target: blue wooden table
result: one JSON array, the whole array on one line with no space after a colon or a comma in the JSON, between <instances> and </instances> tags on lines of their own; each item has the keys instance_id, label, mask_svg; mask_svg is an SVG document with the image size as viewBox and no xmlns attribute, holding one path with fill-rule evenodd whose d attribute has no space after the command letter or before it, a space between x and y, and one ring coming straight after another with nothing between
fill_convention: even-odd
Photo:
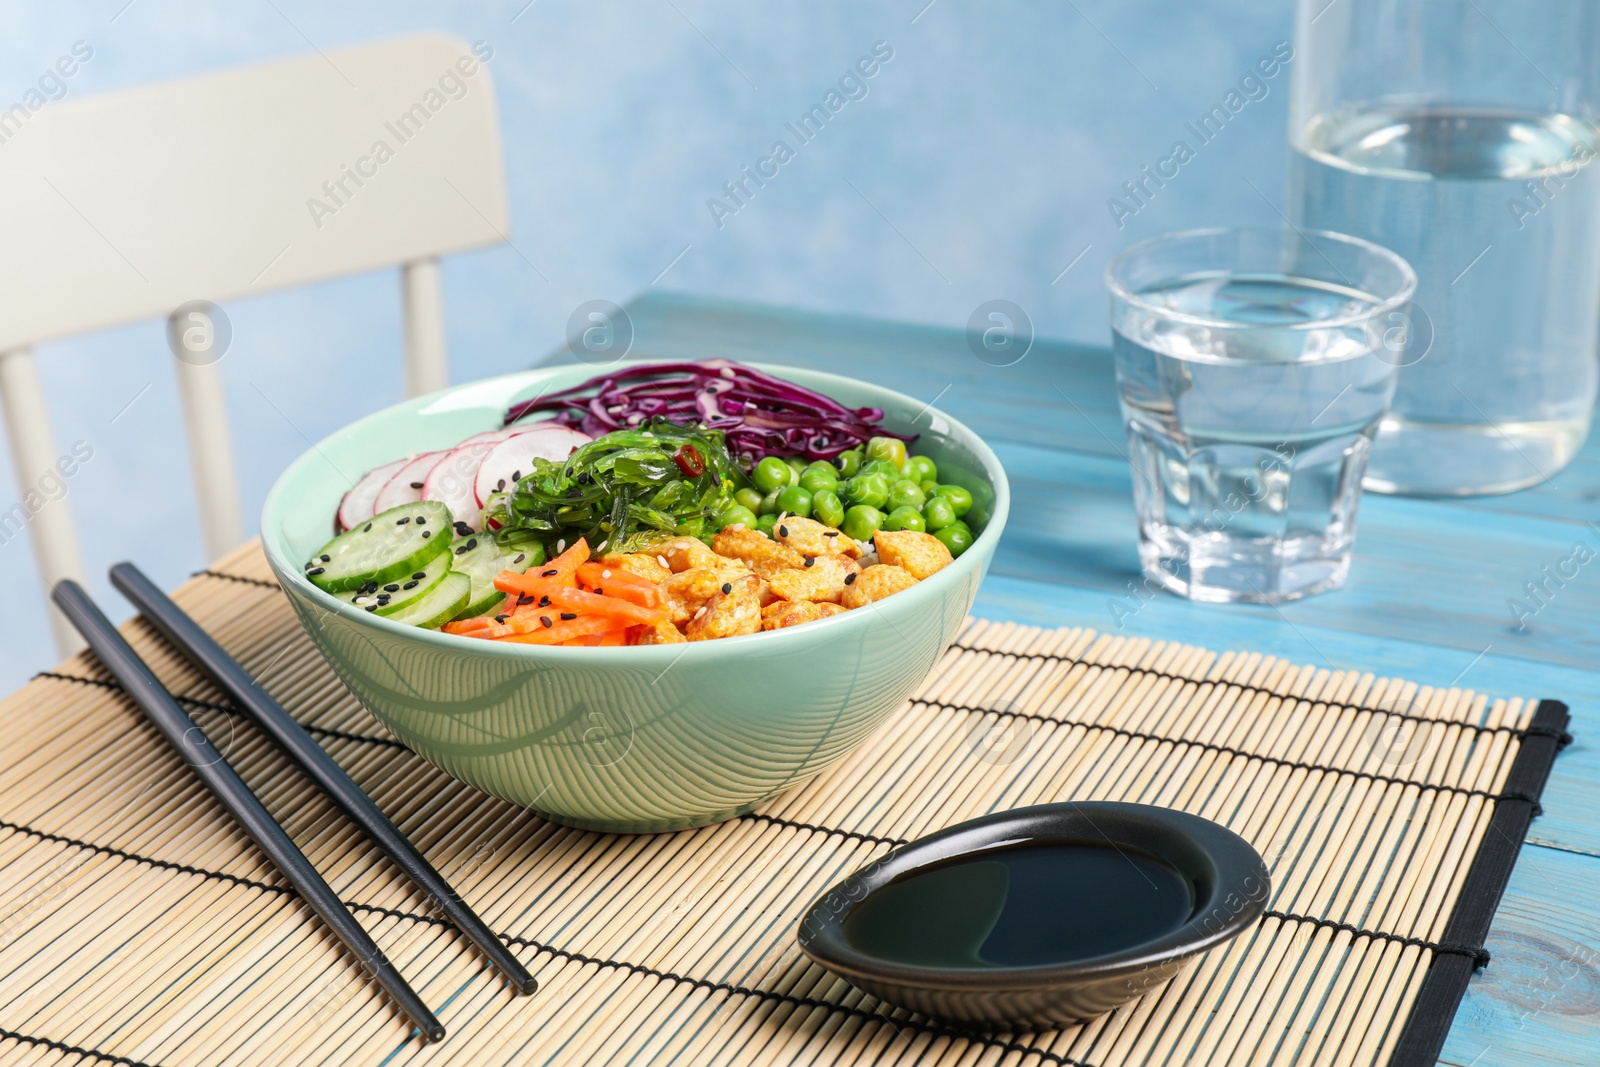
<instances>
[{"instance_id":1,"label":"blue wooden table","mask_svg":"<svg viewBox=\"0 0 1600 1067\"><path fill-rule=\"evenodd\" d=\"M1195 605L1166 593L1148 594L1139 582L1131 486L1108 349L1039 341L1015 365L994 368L976 357L959 331L651 293L628 305L635 335L630 358L728 358L794 364L860 377L927 400L967 423L994 446L1008 471L1014 493L1011 520L973 611L984 617L1053 626L1074 625L1224 648L1252 649L1323 667L1365 670L1436 686L1458 685L1494 695L1561 699L1570 704L1576 741L1560 756L1488 941L1494 961L1472 981L1441 1060L1457 1067L1600 1064L1600 434L1565 471L1538 487L1512 495L1446 502L1368 496L1362 504L1353 576L1344 590L1281 607Z\"/></svg>"}]
</instances>

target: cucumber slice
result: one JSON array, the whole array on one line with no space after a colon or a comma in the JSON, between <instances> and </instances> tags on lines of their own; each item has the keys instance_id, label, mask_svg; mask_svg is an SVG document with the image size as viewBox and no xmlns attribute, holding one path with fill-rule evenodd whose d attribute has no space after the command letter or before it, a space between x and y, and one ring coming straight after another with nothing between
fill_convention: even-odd
<instances>
[{"instance_id":1,"label":"cucumber slice","mask_svg":"<svg viewBox=\"0 0 1600 1067\"><path fill-rule=\"evenodd\" d=\"M330 593L353 591L373 581L381 585L422 570L450 547L453 537L451 515L443 503L419 500L375 515L370 521L337 536L317 551L306 565L306 578Z\"/></svg>"},{"instance_id":2,"label":"cucumber slice","mask_svg":"<svg viewBox=\"0 0 1600 1067\"><path fill-rule=\"evenodd\" d=\"M480 616L497 608L507 597L493 585L496 576L506 569L520 573L545 562L545 551L537 542L526 542L508 546L499 545L492 536L487 533L472 535L454 546L452 553L452 567L455 572L467 575L471 579L472 587L469 602L459 617L464 618Z\"/></svg>"},{"instance_id":3,"label":"cucumber slice","mask_svg":"<svg viewBox=\"0 0 1600 1067\"><path fill-rule=\"evenodd\" d=\"M455 618L466 604L471 591L471 579L462 574L449 573L425 596L413 601L400 611L388 616L392 621L423 628L436 629Z\"/></svg>"},{"instance_id":4,"label":"cucumber slice","mask_svg":"<svg viewBox=\"0 0 1600 1067\"><path fill-rule=\"evenodd\" d=\"M440 554L418 571L401 575L392 581L380 585L375 581L371 581L354 591L338 594L340 599L376 614L387 616L396 614L410 604L426 595L452 571L451 554L447 552Z\"/></svg>"}]
</instances>

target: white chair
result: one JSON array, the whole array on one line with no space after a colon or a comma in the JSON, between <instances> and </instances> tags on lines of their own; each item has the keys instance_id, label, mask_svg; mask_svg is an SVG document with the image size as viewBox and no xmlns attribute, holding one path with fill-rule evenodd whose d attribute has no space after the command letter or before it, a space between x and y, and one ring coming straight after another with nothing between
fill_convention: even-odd
<instances>
[{"instance_id":1,"label":"white chair","mask_svg":"<svg viewBox=\"0 0 1600 1067\"><path fill-rule=\"evenodd\" d=\"M0 114L0 399L19 483L34 486L58 459L31 346L41 342L155 316L174 316L169 331L205 330L205 320L173 314L194 300L217 302L383 267L401 269L405 322L405 383L410 395L442 388L448 380L438 255L507 240L509 223L495 101L487 67L493 49L431 34L276 61ZM243 540L241 510L220 375L215 361L190 358L176 364L206 553L213 560ZM84 571L66 498L46 502L28 524L44 587ZM64 618L50 607L53 631L63 655L82 646Z\"/></svg>"}]
</instances>

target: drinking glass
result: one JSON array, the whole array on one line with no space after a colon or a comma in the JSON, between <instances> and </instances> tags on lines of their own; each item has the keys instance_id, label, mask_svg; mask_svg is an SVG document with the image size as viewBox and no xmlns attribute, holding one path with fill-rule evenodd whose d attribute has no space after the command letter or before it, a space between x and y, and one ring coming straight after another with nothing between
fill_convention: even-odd
<instances>
[{"instance_id":1,"label":"drinking glass","mask_svg":"<svg viewBox=\"0 0 1600 1067\"><path fill-rule=\"evenodd\" d=\"M1268 229L1211 229L1158 237L1122 251L1108 266L1116 376L1130 447L1141 561L1148 582L1200 601L1278 603L1342 586L1349 569L1362 478L1377 425L1388 407L1411 337L1405 316L1417 282L1409 265L1395 253L1357 238L1327 232Z\"/></svg>"},{"instance_id":2,"label":"drinking glass","mask_svg":"<svg viewBox=\"0 0 1600 1067\"><path fill-rule=\"evenodd\" d=\"M1600 320L1600 152L1600 2L1578 0L1299 0L1291 78L1289 215L1294 225L1352 233L1397 251L1418 273L1416 329L1424 334L1401 372L1393 407L1380 426L1366 480L1368 490L1428 495L1504 492L1540 482L1568 463L1590 429L1600 372L1596 349Z\"/></svg>"}]
</instances>

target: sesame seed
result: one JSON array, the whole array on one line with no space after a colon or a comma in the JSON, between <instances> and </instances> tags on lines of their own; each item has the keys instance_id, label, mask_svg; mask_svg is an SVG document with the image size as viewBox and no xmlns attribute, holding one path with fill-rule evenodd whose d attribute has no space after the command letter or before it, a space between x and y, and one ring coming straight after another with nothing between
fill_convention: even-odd
<instances>
[{"instance_id":1,"label":"sesame seed","mask_svg":"<svg viewBox=\"0 0 1600 1067\"><path fill-rule=\"evenodd\" d=\"M419 583L416 579L403 584L402 588L408 590L416 587Z\"/></svg>"},{"instance_id":2,"label":"sesame seed","mask_svg":"<svg viewBox=\"0 0 1600 1067\"><path fill-rule=\"evenodd\" d=\"M602 579L609 579L612 575L611 569L604 569L602 572Z\"/></svg>"},{"instance_id":3,"label":"sesame seed","mask_svg":"<svg viewBox=\"0 0 1600 1067\"><path fill-rule=\"evenodd\" d=\"M307 572L308 576L321 574L325 572L325 568L321 567L317 567Z\"/></svg>"},{"instance_id":4,"label":"sesame seed","mask_svg":"<svg viewBox=\"0 0 1600 1067\"><path fill-rule=\"evenodd\" d=\"M839 531L835 530L824 531L823 536L831 538L839 536Z\"/></svg>"},{"instance_id":5,"label":"sesame seed","mask_svg":"<svg viewBox=\"0 0 1600 1067\"><path fill-rule=\"evenodd\" d=\"M789 537L787 526L779 526L778 529L778 534L783 537Z\"/></svg>"},{"instance_id":6,"label":"sesame seed","mask_svg":"<svg viewBox=\"0 0 1600 1067\"><path fill-rule=\"evenodd\" d=\"M521 477L521 473L519 469L519 471L514 471L511 477L512 482L520 481Z\"/></svg>"},{"instance_id":7,"label":"sesame seed","mask_svg":"<svg viewBox=\"0 0 1600 1067\"><path fill-rule=\"evenodd\" d=\"M508 616L504 614L500 614L495 616L496 623L504 624L507 620Z\"/></svg>"},{"instance_id":8,"label":"sesame seed","mask_svg":"<svg viewBox=\"0 0 1600 1067\"><path fill-rule=\"evenodd\" d=\"M706 613L707 608L703 606L698 608L694 614L693 618L698 619Z\"/></svg>"},{"instance_id":9,"label":"sesame seed","mask_svg":"<svg viewBox=\"0 0 1600 1067\"><path fill-rule=\"evenodd\" d=\"M326 563L331 561L331 557L327 554L324 554L319 557L321 562Z\"/></svg>"},{"instance_id":10,"label":"sesame seed","mask_svg":"<svg viewBox=\"0 0 1600 1067\"><path fill-rule=\"evenodd\" d=\"M727 595L732 593L732 587L731 583L724 583L721 588L723 594Z\"/></svg>"},{"instance_id":11,"label":"sesame seed","mask_svg":"<svg viewBox=\"0 0 1600 1067\"><path fill-rule=\"evenodd\" d=\"M363 532L370 532L372 528L372 523L368 522L363 529Z\"/></svg>"},{"instance_id":12,"label":"sesame seed","mask_svg":"<svg viewBox=\"0 0 1600 1067\"><path fill-rule=\"evenodd\" d=\"M515 564L523 562L527 557L525 553L519 553L512 562Z\"/></svg>"},{"instance_id":13,"label":"sesame seed","mask_svg":"<svg viewBox=\"0 0 1600 1067\"><path fill-rule=\"evenodd\" d=\"M423 488L423 483L419 481L415 481L410 483L410 488L419 490Z\"/></svg>"},{"instance_id":14,"label":"sesame seed","mask_svg":"<svg viewBox=\"0 0 1600 1067\"><path fill-rule=\"evenodd\" d=\"M424 530L422 534L422 539L427 539L431 537L431 531Z\"/></svg>"},{"instance_id":15,"label":"sesame seed","mask_svg":"<svg viewBox=\"0 0 1600 1067\"><path fill-rule=\"evenodd\" d=\"M597 586L594 591L596 595L604 595L603 589Z\"/></svg>"},{"instance_id":16,"label":"sesame seed","mask_svg":"<svg viewBox=\"0 0 1600 1067\"><path fill-rule=\"evenodd\" d=\"M412 520L410 516L406 516L396 520L396 525L403 525L408 523Z\"/></svg>"},{"instance_id":17,"label":"sesame seed","mask_svg":"<svg viewBox=\"0 0 1600 1067\"><path fill-rule=\"evenodd\" d=\"M804 566L808 568L814 566L816 556L804 556Z\"/></svg>"},{"instance_id":18,"label":"sesame seed","mask_svg":"<svg viewBox=\"0 0 1600 1067\"><path fill-rule=\"evenodd\" d=\"M417 525L426 525L426 516L418 516L415 520Z\"/></svg>"},{"instance_id":19,"label":"sesame seed","mask_svg":"<svg viewBox=\"0 0 1600 1067\"><path fill-rule=\"evenodd\" d=\"M541 572L541 576L546 577L552 577L559 574L559 570L552 568Z\"/></svg>"},{"instance_id":20,"label":"sesame seed","mask_svg":"<svg viewBox=\"0 0 1600 1067\"><path fill-rule=\"evenodd\" d=\"M399 590L399 585L396 583L390 583L382 587L389 592L395 592Z\"/></svg>"},{"instance_id":21,"label":"sesame seed","mask_svg":"<svg viewBox=\"0 0 1600 1067\"><path fill-rule=\"evenodd\" d=\"M415 580L421 580L427 576L425 571L413 573L412 578Z\"/></svg>"},{"instance_id":22,"label":"sesame seed","mask_svg":"<svg viewBox=\"0 0 1600 1067\"><path fill-rule=\"evenodd\" d=\"M541 608L550 606L550 598L546 595L541 598L537 606Z\"/></svg>"},{"instance_id":23,"label":"sesame seed","mask_svg":"<svg viewBox=\"0 0 1600 1067\"><path fill-rule=\"evenodd\" d=\"M548 627L554 626L552 620L547 616L539 616L539 620L543 626Z\"/></svg>"},{"instance_id":24,"label":"sesame seed","mask_svg":"<svg viewBox=\"0 0 1600 1067\"><path fill-rule=\"evenodd\" d=\"M478 543L475 537L468 540L465 546L467 550L475 549Z\"/></svg>"},{"instance_id":25,"label":"sesame seed","mask_svg":"<svg viewBox=\"0 0 1600 1067\"><path fill-rule=\"evenodd\" d=\"M560 619L568 621L578 618L576 613L560 613Z\"/></svg>"},{"instance_id":26,"label":"sesame seed","mask_svg":"<svg viewBox=\"0 0 1600 1067\"><path fill-rule=\"evenodd\" d=\"M373 604L368 606L364 609L369 612L376 612L378 605Z\"/></svg>"},{"instance_id":27,"label":"sesame seed","mask_svg":"<svg viewBox=\"0 0 1600 1067\"><path fill-rule=\"evenodd\" d=\"M671 569L669 564L664 555L658 554L656 558L663 568Z\"/></svg>"},{"instance_id":28,"label":"sesame seed","mask_svg":"<svg viewBox=\"0 0 1600 1067\"><path fill-rule=\"evenodd\" d=\"M844 578L844 584L849 585L853 584L857 577L857 572L851 572Z\"/></svg>"},{"instance_id":29,"label":"sesame seed","mask_svg":"<svg viewBox=\"0 0 1600 1067\"><path fill-rule=\"evenodd\" d=\"M502 491L505 489L506 481L505 479L501 479L497 481L496 488L497 491Z\"/></svg>"}]
</instances>

